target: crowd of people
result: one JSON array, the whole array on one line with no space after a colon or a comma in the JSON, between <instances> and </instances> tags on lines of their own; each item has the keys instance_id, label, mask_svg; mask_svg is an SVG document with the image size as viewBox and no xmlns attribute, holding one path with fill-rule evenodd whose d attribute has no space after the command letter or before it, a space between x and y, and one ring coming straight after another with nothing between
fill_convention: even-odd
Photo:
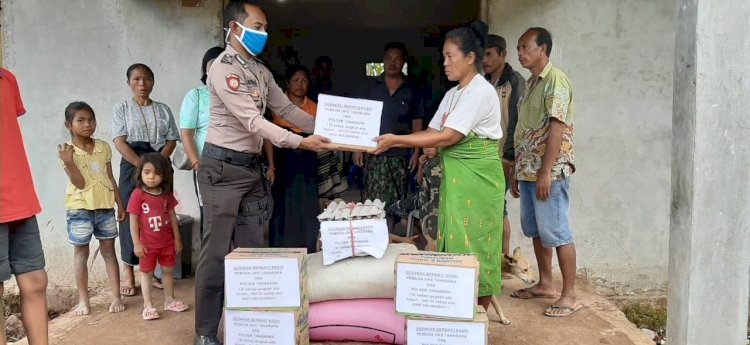
<instances>
[{"instance_id":1,"label":"crowd of people","mask_svg":"<svg viewBox=\"0 0 750 345\"><path fill-rule=\"evenodd\" d=\"M71 102L64 111L64 123L72 139L58 146L59 163L69 178L65 198L68 239L74 248L74 268L80 298L75 315L89 314L87 263L92 236L99 241L111 291L110 313L126 309L120 297L136 295L134 267L139 266L144 320L158 319L160 315L150 300L154 287L165 290L165 311L182 312L190 307L175 296L172 268L185 240L180 235L170 158L180 140L192 172L201 215L201 246L195 282L195 344L220 344L216 336L223 305L224 257L233 247L300 247L316 252L321 198L333 198L348 189L345 153L328 151L329 140L313 134L318 95L332 92L332 60L326 56L317 59L312 73L305 66L293 65L286 71L283 91L259 57L268 38L266 14L256 2L234 0L225 9L224 26L227 30L227 46L207 49L201 63L203 85L188 91L181 105L178 125L169 106L150 98L156 77L149 65L132 64L125 72L132 95L113 106L111 139L122 158L117 181L112 170L112 149L106 141L95 138L96 112L85 102ZM520 218L523 234L532 239L540 274L539 284L512 292L512 298L557 298L543 313L551 317L569 316L580 308L575 296L575 248L568 222L569 180L575 169L573 151L573 87L565 74L549 63L553 38L545 28L529 28L518 40L519 63L532 74L527 81L505 61L508 53L505 38L488 34L487 24L476 22L447 32L442 52L445 76L457 85L447 91L425 130L419 89L401 73L408 55L405 44L392 41L384 46L384 73L365 85L357 96L383 102L380 135L372 153L351 153L351 164L364 169L364 198L385 201L390 227L414 211L429 250L475 254L481 263L478 303L488 307L492 296L501 293L501 259L509 252L510 224L505 200L507 193L521 200ZM0 160L0 277L4 282L14 273L21 291L23 320L31 344L46 344L45 262L35 216L40 210L16 118L25 112L14 74L2 68L2 153ZM560 295L552 284L551 257L556 249L564 282ZM114 246L119 236L122 266L122 278ZM416 176L419 193L409 193L410 176ZM164 271L160 280L153 276L157 263ZM263 237L265 223L269 223L269 237Z\"/></svg>"}]
</instances>

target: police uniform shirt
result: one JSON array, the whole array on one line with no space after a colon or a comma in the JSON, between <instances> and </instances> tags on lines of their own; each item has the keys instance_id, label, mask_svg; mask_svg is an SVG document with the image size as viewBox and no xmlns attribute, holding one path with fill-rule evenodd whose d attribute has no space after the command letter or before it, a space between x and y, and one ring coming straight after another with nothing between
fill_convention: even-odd
<instances>
[{"instance_id":1,"label":"police uniform shirt","mask_svg":"<svg viewBox=\"0 0 750 345\"><path fill-rule=\"evenodd\" d=\"M210 122L206 142L235 151L250 153L261 153L264 138L271 141L275 146L289 148L298 148L303 138L266 120L263 115L267 107L305 132L312 133L314 129L314 118L294 105L276 83L270 71L257 58L244 59L232 46L227 46L226 50L218 56L208 74L207 83L210 93Z\"/></svg>"}]
</instances>

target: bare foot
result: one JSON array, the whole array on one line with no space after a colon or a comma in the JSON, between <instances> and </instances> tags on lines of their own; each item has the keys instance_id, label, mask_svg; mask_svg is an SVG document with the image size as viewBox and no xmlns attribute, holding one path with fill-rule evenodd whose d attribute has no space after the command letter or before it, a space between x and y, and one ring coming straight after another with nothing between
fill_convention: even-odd
<instances>
[{"instance_id":1,"label":"bare foot","mask_svg":"<svg viewBox=\"0 0 750 345\"><path fill-rule=\"evenodd\" d=\"M80 316L89 315L90 309L89 303L87 302L79 302L79 303L75 308L72 313L76 316Z\"/></svg>"},{"instance_id":2,"label":"bare foot","mask_svg":"<svg viewBox=\"0 0 750 345\"><path fill-rule=\"evenodd\" d=\"M389 234L389 238L390 242L394 243L398 243L413 244L414 246L416 239L420 236L404 237L392 234Z\"/></svg>"},{"instance_id":3,"label":"bare foot","mask_svg":"<svg viewBox=\"0 0 750 345\"><path fill-rule=\"evenodd\" d=\"M109 308L109 312L112 313L116 313L121 312L125 310L125 306L122 302L121 298L115 298L117 299L113 299Z\"/></svg>"}]
</instances>

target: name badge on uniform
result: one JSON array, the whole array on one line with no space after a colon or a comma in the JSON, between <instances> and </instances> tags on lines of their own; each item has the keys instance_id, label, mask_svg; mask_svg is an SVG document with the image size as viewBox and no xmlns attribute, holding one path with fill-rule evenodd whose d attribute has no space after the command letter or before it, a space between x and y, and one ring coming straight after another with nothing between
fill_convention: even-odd
<instances>
[{"instance_id":1,"label":"name badge on uniform","mask_svg":"<svg viewBox=\"0 0 750 345\"><path fill-rule=\"evenodd\" d=\"M246 66L247 63L246 62L238 53L237 55L236 53L235 58L242 66Z\"/></svg>"},{"instance_id":2,"label":"name badge on uniform","mask_svg":"<svg viewBox=\"0 0 750 345\"><path fill-rule=\"evenodd\" d=\"M236 74L233 73L226 76L226 81L227 85L231 90L236 91L239 89L240 83L240 77Z\"/></svg>"}]
</instances>

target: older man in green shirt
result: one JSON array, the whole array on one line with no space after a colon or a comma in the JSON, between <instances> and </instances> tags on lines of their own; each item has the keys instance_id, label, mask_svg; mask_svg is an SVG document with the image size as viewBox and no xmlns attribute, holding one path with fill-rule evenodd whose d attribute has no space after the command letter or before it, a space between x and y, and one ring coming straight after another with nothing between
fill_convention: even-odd
<instances>
[{"instance_id":1,"label":"older man in green shirt","mask_svg":"<svg viewBox=\"0 0 750 345\"><path fill-rule=\"evenodd\" d=\"M570 315L580 309L575 293L576 253L568 221L569 205L569 178L575 170L573 150L573 97L572 86L566 75L549 62L552 45L551 35L545 28L529 28L519 40L517 46L520 64L533 74L526 83L525 93L520 102L518 121L514 137L515 151L515 181L511 180L512 195L521 197L521 225L525 236L533 238L533 243L540 274L540 281L536 286L516 291L510 296L523 299L538 298L557 298L557 292L552 283L552 248L556 248L563 279L563 290L558 300L545 310L544 314L551 317L562 317Z\"/></svg>"}]
</instances>

